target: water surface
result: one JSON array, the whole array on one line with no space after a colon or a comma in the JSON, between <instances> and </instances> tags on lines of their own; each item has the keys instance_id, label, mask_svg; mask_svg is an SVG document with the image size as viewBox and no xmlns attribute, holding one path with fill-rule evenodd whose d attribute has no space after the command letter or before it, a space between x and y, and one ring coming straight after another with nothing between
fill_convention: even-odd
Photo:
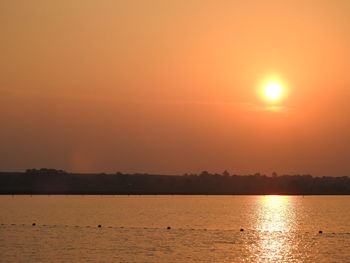
<instances>
[{"instance_id":1,"label":"water surface","mask_svg":"<svg viewBox=\"0 0 350 263\"><path fill-rule=\"evenodd\" d=\"M0 250L1 262L347 262L350 257L350 196L162 196L0 196ZM321 229L324 234L318 234Z\"/></svg>"}]
</instances>

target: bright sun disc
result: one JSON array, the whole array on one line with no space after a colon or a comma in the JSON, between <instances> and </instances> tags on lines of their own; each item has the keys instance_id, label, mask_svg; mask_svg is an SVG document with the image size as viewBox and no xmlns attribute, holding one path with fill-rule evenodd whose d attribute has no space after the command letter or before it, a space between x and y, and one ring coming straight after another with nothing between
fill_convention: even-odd
<instances>
[{"instance_id":1,"label":"bright sun disc","mask_svg":"<svg viewBox=\"0 0 350 263\"><path fill-rule=\"evenodd\" d=\"M265 85L264 92L266 97L271 100L276 100L280 98L282 94L282 90L281 85L275 82L271 82Z\"/></svg>"}]
</instances>

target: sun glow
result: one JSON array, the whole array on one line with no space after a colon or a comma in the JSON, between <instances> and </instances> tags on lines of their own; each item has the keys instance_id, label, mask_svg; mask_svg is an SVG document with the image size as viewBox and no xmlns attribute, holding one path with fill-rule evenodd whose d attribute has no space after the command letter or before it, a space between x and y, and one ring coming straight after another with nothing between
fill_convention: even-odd
<instances>
[{"instance_id":1,"label":"sun glow","mask_svg":"<svg viewBox=\"0 0 350 263\"><path fill-rule=\"evenodd\" d=\"M288 90L285 83L278 77L275 76L265 79L265 81L261 83L259 90L261 98L263 98L267 103L272 104L278 104L287 96Z\"/></svg>"},{"instance_id":2,"label":"sun glow","mask_svg":"<svg viewBox=\"0 0 350 263\"><path fill-rule=\"evenodd\" d=\"M281 97L282 91L281 85L275 82L269 82L265 87L264 92L266 97L271 100L276 100Z\"/></svg>"}]
</instances>

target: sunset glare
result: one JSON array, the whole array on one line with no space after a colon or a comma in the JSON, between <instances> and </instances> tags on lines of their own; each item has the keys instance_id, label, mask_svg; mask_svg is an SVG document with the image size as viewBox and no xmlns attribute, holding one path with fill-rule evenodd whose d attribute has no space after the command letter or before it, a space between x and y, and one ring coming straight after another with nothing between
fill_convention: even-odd
<instances>
[{"instance_id":1,"label":"sunset glare","mask_svg":"<svg viewBox=\"0 0 350 263\"><path fill-rule=\"evenodd\" d=\"M275 82L269 82L265 87L265 91L264 89L265 95L269 100L274 101L275 101L281 97L282 91L281 85Z\"/></svg>"}]
</instances>

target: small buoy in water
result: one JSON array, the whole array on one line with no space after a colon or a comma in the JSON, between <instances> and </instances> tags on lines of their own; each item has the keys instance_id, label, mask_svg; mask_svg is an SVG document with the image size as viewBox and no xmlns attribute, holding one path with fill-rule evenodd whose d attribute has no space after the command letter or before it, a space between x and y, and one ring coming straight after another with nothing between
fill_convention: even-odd
<instances>
[{"instance_id":1,"label":"small buoy in water","mask_svg":"<svg viewBox=\"0 0 350 263\"><path fill-rule=\"evenodd\" d=\"M240 232L243 232L245 230L242 228L241 227Z\"/></svg>"},{"instance_id":2,"label":"small buoy in water","mask_svg":"<svg viewBox=\"0 0 350 263\"><path fill-rule=\"evenodd\" d=\"M32 226L36 226L36 223L33 223Z\"/></svg>"},{"instance_id":3,"label":"small buoy in water","mask_svg":"<svg viewBox=\"0 0 350 263\"><path fill-rule=\"evenodd\" d=\"M102 226L103 225L98 225L98 228L101 228Z\"/></svg>"},{"instance_id":4,"label":"small buoy in water","mask_svg":"<svg viewBox=\"0 0 350 263\"><path fill-rule=\"evenodd\" d=\"M324 232L321 230L317 233L322 234Z\"/></svg>"},{"instance_id":5,"label":"small buoy in water","mask_svg":"<svg viewBox=\"0 0 350 263\"><path fill-rule=\"evenodd\" d=\"M168 225L167 230L170 230L172 228L169 226Z\"/></svg>"}]
</instances>

